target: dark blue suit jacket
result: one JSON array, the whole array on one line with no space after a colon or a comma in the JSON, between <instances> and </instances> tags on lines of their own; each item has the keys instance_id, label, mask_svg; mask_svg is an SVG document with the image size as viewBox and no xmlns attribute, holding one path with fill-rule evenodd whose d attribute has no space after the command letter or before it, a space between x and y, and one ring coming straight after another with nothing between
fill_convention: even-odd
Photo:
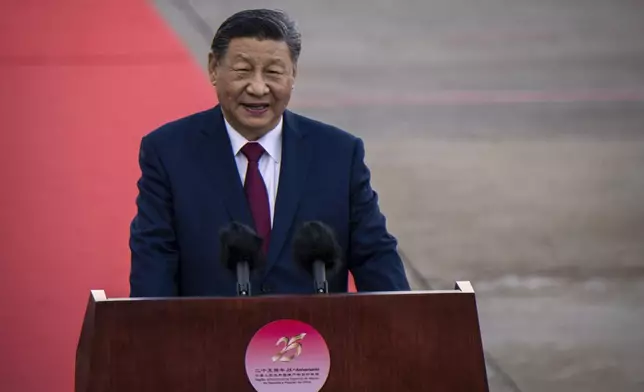
<instances>
[{"instance_id":1,"label":"dark blue suit jacket","mask_svg":"<svg viewBox=\"0 0 644 392\"><path fill-rule=\"evenodd\" d=\"M219 262L219 230L233 220L253 226L252 216L248 207L220 107L210 109L169 123L143 137L140 148L140 166L142 174L138 182L137 213L131 224L131 297L183 296L236 296L236 276ZM343 266L338 274L329 278L329 292L347 292L347 270L352 270L358 291L385 291L410 290L401 260L396 250L396 240L387 231L384 217L379 210L377 194L370 187L370 173L364 162L364 147L361 140L341 130L287 111L284 115L281 170L271 239L265 264L251 275L253 295L263 294L313 293L312 277L293 263L291 243L294 232L301 223L311 220L321 220L334 230L343 252Z\"/></svg>"}]
</instances>

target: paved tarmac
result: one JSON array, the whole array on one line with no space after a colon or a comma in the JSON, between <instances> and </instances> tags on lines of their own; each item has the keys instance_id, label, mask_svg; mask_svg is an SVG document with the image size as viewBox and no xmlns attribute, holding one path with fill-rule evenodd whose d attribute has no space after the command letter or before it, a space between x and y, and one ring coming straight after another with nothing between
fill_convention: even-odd
<instances>
[{"instance_id":1,"label":"paved tarmac","mask_svg":"<svg viewBox=\"0 0 644 392\"><path fill-rule=\"evenodd\" d=\"M644 118L644 3L637 0L567 0L474 0L270 1L156 0L157 8L204 67L211 34L228 15L243 8L272 7L284 9L298 20L303 34L303 51L291 109L341 127L364 138L374 183L393 232L399 237L414 287L451 288L455 280L470 280L476 290L492 391L623 391L644 391Z\"/></svg>"}]
</instances>

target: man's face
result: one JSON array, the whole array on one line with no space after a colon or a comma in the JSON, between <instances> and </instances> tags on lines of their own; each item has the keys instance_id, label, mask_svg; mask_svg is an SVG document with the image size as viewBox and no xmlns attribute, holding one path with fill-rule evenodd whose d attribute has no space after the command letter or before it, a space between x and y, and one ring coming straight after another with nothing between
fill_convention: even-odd
<instances>
[{"instance_id":1,"label":"man's face","mask_svg":"<svg viewBox=\"0 0 644 392\"><path fill-rule=\"evenodd\" d=\"M275 127L289 102L296 73L296 67L291 59L287 43L280 41L268 40L259 40L252 38L235 38L230 41L226 54L220 59L216 59L211 52L209 59L209 69L211 80L216 87L219 102L226 118L237 131L250 140L256 140Z\"/></svg>"}]
</instances>

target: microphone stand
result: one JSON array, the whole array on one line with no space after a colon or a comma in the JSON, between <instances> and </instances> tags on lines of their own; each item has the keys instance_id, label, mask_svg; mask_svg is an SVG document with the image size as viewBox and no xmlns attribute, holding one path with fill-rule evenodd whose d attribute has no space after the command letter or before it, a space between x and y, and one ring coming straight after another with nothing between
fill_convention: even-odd
<instances>
[{"instance_id":1,"label":"microphone stand","mask_svg":"<svg viewBox=\"0 0 644 392\"><path fill-rule=\"evenodd\" d=\"M236 264L237 280L237 296L251 296L250 276L248 262L246 261L241 261Z\"/></svg>"},{"instance_id":2,"label":"microphone stand","mask_svg":"<svg viewBox=\"0 0 644 392\"><path fill-rule=\"evenodd\" d=\"M326 279L326 272L325 267L326 267L324 262L317 260L313 262L313 270L314 282L315 294L328 294L328 283Z\"/></svg>"}]
</instances>

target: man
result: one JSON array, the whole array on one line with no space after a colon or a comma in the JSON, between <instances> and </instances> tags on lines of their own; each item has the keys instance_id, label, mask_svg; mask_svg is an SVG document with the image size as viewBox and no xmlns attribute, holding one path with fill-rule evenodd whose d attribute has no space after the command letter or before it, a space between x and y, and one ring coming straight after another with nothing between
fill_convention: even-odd
<instances>
[{"instance_id":1,"label":"man","mask_svg":"<svg viewBox=\"0 0 644 392\"><path fill-rule=\"evenodd\" d=\"M321 221L333 229L342 252L343 264L338 274L329 277L329 292L347 292L347 270L352 271L358 291L383 291L410 290L395 240L387 231L384 217L379 210L377 196L370 186L370 173L364 162L364 146L361 140L339 129L293 113L287 109L297 72L297 63L301 48L300 33L285 13L269 10L250 10L237 13L223 23L214 37L208 60L210 79L220 101L216 107L166 124L143 138L140 149L141 176L138 182L137 214L131 225L131 297L183 296L232 296L236 294L236 276L219 262L219 231L234 220L254 229L264 240L265 264L251 275L253 294L313 293L312 277L294 263L292 256L292 239L299 226L306 221Z\"/></svg>"}]
</instances>

